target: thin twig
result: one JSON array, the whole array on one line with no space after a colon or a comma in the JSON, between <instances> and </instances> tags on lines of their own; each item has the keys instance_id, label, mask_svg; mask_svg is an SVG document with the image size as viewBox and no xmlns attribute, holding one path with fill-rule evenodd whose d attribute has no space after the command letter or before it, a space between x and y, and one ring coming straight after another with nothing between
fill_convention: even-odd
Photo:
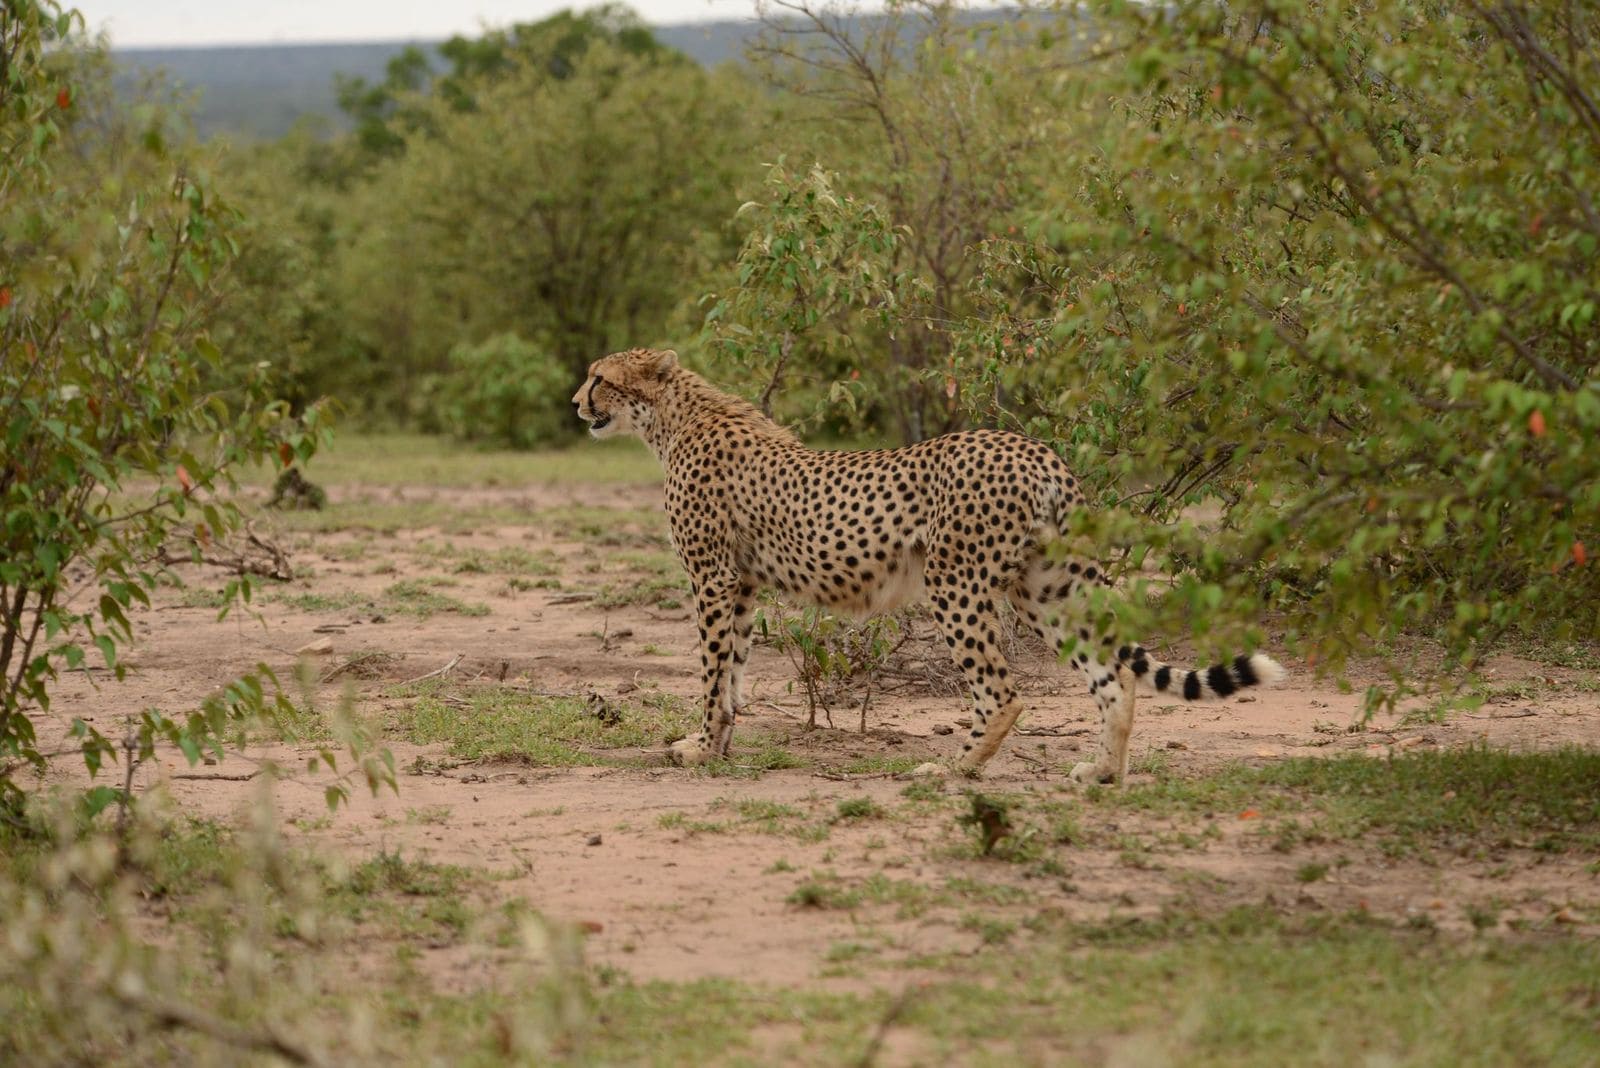
<instances>
[{"instance_id":1,"label":"thin twig","mask_svg":"<svg viewBox=\"0 0 1600 1068\"><path fill-rule=\"evenodd\" d=\"M445 664L439 668L401 683L402 686L409 685L437 677L442 677L450 673L464 658L464 654L458 652Z\"/></svg>"},{"instance_id":2,"label":"thin twig","mask_svg":"<svg viewBox=\"0 0 1600 1068\"><path fill-rule=\"evenodd\" d=\"M247 774L213 774L191 773L176 773L167 777L171 779L192 780L241 781L251 781L260 774L260 768Z\"/></svg>"},{"instance_id":3,"label":"thin twig","mask_svg":"<svg viewBox=\"0 0 1600 1068\"><path fill-rule=\"evenodd\" d=\"M158 1025L169 1028L183 1028L203 1034L236 1048L269 1052L297 1065L319 1066L327 1063L312 1051L273 1031L253 1031L185 1004L167 1001L150 996L113 991L113 995L125 1005L152 1017Z\"/></svg>"},{"instance_id":4,"label":"thin twig","mask_svg":"<svg viewBox=\"0 0 1600 1068\"><path fill-rule=\"evenodd\" d=\"M897 1023L907 1010L916 992L916 988L907 984L887 1007L880 1018L868 1043L861 1056L855 1063L856 1068L871 1068L881 1051L888 1031Z\"/></svg>"}]
</instances>

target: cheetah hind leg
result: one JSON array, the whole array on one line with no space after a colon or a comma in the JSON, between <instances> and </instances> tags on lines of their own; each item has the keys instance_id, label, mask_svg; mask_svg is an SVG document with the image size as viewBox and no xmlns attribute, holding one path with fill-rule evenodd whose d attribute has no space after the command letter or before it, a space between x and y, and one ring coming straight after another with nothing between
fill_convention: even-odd
<instances>
[{"instance_id":1,"label":"cheetah hind leg","mask_svg":"<svg viewBox=\"0 0 1600 1068\"><path fill-rule=\"evenodd\" d=\"M1078 763L1071 772L1072 781L1082 783L1110 783L1114 781L1126 784L1129 756L1129 742L1135 713L1136 679L1124 665L1118 664L1116 671L1120 691L1115 700L1102 706L1102 733L1097 761Z\"/></svg>"}]
</instances>

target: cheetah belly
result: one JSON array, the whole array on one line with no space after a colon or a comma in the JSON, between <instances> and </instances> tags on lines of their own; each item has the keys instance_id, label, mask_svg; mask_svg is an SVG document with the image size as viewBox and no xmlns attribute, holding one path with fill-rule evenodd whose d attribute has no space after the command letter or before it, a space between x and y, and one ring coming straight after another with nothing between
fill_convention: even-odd
<instances>
[{"instance_id":1,"label":"cheetah belly","mask_svg":"<svg viewBox=\"0 0 1600 1068\"><path fill-rule=\"evenodd\" d=\"M883 613L891 612L902 606L920 601L925 597L924 572L924 554L918 550L907 550L897 555L892 569L884 570L880 564L880 574L873 583L863 585L860 595L844 595L841 599L821 600L824 605L834 611L860 619Z\"/></svg>"}]
</instances>

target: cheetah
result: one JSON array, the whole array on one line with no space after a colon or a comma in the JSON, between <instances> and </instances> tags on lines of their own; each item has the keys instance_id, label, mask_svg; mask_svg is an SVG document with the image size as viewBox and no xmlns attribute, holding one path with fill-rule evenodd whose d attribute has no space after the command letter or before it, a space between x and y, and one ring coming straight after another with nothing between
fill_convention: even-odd
<instances>
[{"instance_id":1,"label":"cheetah","mask_svg":"<svg viewBox=\"0 0 1600 1068\"><path fill-rule=\"evenodd\" d=\"M1142 646L1091 633L1086 623L1063 622L1075 606L1083 616L1088 590L1110 582L1094 561L1050 555L1071 509L1085 506L1085 495L1061 458L1041 441L1013 433L982 429L954 433L893 450L813 451L746 400L725 393L680 364L671 350L633 349L596 360L572 402L597 439L631 433L643 439L663 465L665 505L674 548L691 581L699 629L703 682L703 723L698 733L669 745L669 760L688 767L728 753L742 697L758 588L771 588L859 618L925 598L975 702L972 726L956 768L976 775L993 756L1023 709L999 642L998 601L1004 596L1050 647L1084 673L1103 720L1097 758L1072 769L1076 781L1111 782L1125 777L1136 682L1191 702L1281 680L1284 670L1259 652L1202 670L1181 670L1157 661Z\"/></svg>"}]
</instances>

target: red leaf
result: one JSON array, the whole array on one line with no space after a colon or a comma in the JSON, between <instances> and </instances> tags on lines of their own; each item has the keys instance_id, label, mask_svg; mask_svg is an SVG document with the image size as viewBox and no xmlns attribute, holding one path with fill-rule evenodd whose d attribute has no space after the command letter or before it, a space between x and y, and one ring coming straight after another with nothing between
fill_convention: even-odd
<instances>
[{"instance_id":1,"label":"red leaf","mask_svg":"<svg viewBox=\"0 0 1600 1068\"><path fill-rule=\"evenodd\" d=\"M70 89L66 87L62 87L58 91L56 98L57 107L63 110L70 108L72 101Z\"/></svg>"},{"instance_id":2,"label":"red leaf","mask_svg":"<svg viewBox=\"0 0 1600 1068\"><path fill-rule=\"evenodd\" d=\"M1571 555L1575 565L1581 567L1585 565L1587 560L1586 549L1584 543L1580 540L1575 540L1571 548Z\"/></svg>"},{"instance_id":3,"label":"red leaf","mask_svg":"<svg viewBox=\"0 0 1600 1068\"><path fill-rule=\"evenodd\" d=\"M1239 813L1238 819L1243 820L1260 819L1261 815L1259 811L1255 809L1247 809Z\"/></svg>"},{"instance_id":4,"label":"red leaf","mask_svg":"<svg viewBox=\"0 0 1600 1068\"><path fill-rule=\"evenodd\" d=\"M1535 438L1541 438L1545 436L1546 432L1546 426L1545 419L1541 411L1536 409L1530 415L1528 421L1528 426L1530 434Z\"/></svg>"},{"instance_id":5,"label":"red leaf","mask_svg":"<svg viewBox=\"0 0 1600 1068\"><path fill-rule=\"evenodd\" d=\"M284 467L290 466L294 458L294 452L291 446L286 442L280 442L278 448L278 452L281 462Z\"/></svg>"},{"instance_id":6,"label":"red leaf","mask_svg":"<svg viewBox=\"0 0 1600 1068\"><path fill-rule=\"evenodd\" d=\"M1534 215L1529 224L1529 231L1530 235L1536 236L1542 231L1543 216L1542 212Z\"/></svg>"},{"instance_id":7,"label":"red leaf","mask_svg":"<svg viewBox=\"0 0 1600 1068\"><path fill-rule=\"evenodd\" d=\"M195 486L191 475L182 464L177 466L176 474L179 484L185 496L189 496Z\"/></svg>"},{"instance_id":8,"label":"red leaf","mask_svg":"<svg viewBox=\"0 0 1600 1068\"><path fill-rule=\"evenodd\" d=\"M9 287L0 286L0 309L8 307L12 301L12 293Z\"/></svg>"}]
</instances>

